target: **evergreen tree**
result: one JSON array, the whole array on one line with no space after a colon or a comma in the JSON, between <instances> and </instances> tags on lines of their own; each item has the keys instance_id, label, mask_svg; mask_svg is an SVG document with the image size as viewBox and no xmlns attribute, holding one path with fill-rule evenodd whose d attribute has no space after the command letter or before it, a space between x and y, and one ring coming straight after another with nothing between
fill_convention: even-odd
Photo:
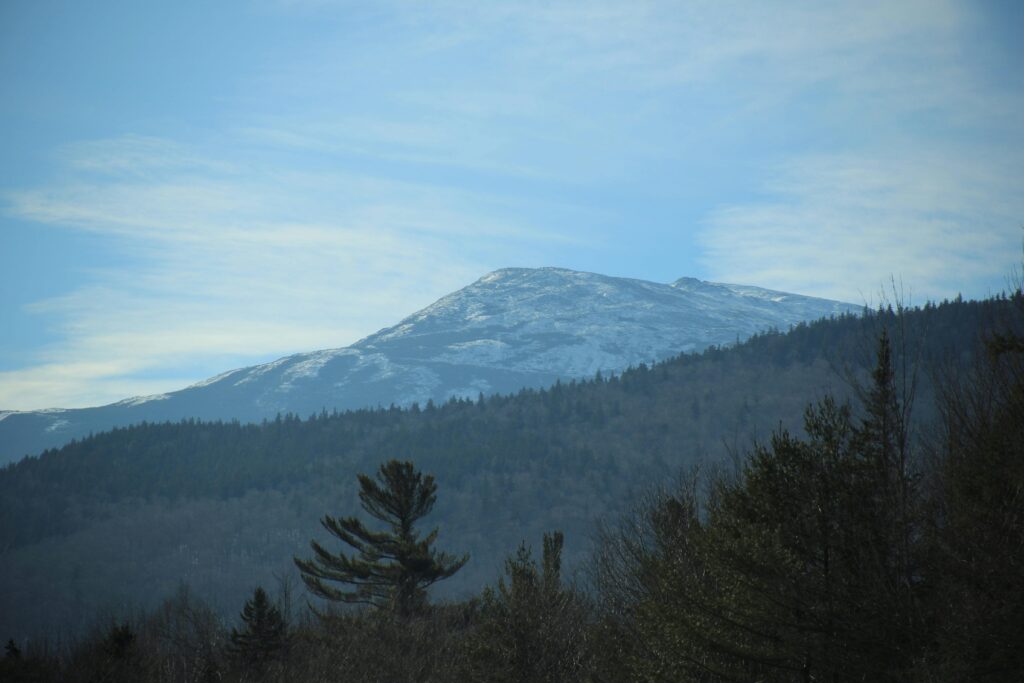
<instances>
[{"instance_id":1,"label":"evergreen tree","mask_svg":"<svg viewBox=\"0 0 1024 683\"><path fill-rule=\"evenodd\" d=\"M582 597L571 587L563 586L561 576L562 532L554 532L543 536L543 556L540 568L525 543L521 544L516 554L506 561L507 580L500 579L496 588L486 588L482 599L480 625L470 642L470 670L465 677L470 680L519 682L560 682L587 679L589 664L586 647L587 611Z\"/></svg>"},{"instance_id":2,"label":"evergreen tree","mask_svg":"<svg viewBox=\"0 0 1024 683\"><path fill-rule=\"evenodd\" d=\"M60 677L55 656L23 655L13 639L9 639L5 648L5 654L0 660L0 681L7 683L46 683L50 681L67 680Z\"/></svg>"},{"instance_id":3,"label":"evergreen tree","mask_svg":"<svg viewBox=\"0 0 1024 683\"><path fill-rule=\"evenodd\" d=\"M931 606L930 621L937 627L935 657L946 680L996 681L1017 679L1024 670L1024 583L1021 579L1021 568L1024 564L1024 299L1019 290L1013 295L1014 314L999 322L1000 330L986 338L986 354L976 359L975 363L944 379L942 407L943 416L932 445L938 460L930 534L933 548L932 573L938 580L934 592L944 598Z\"/></svg>"},{"instance_id":4,"label":"evergreen tree","mask_svg":"<svg viewBox=\"0 0 1024 683\"><path fill-rule=\"evenodd\" d=\"M368 514L389 527L384 532L368 529L357 517L336 518L326 515L321 522L325 528L355 551L351 556L331 553L314 540L310 544L316 556L308 560L294 559L310 592L326 599L348 603L361 603L394 610L400 616L409 616L425 604L427 587L456 573L468 560L468 554L458 558L431 549L439 533L436 528L421 538L414 527L416 522L428 514L436 501L436 487L433 476L420 474L412 463L392 460L380 466L375 480L364 474L359 475L361 506ZM328 582L345 584L342 588L332 586Z\"/></svg>"},{"instance_id":5,"label":"evergreen tree","mask_svg":"<svg viewBox=\"0 0 1024 683\"><path fill-rule=\"evenodd\" d=\"M241 631L232 628L229 649L243 665L253 668L260 668L283 654L287 647L288 641L287 626L279 610L271 604L266 593L262 587L256 587L252 598L245 603L241 616L244 625Z\"/></svg>"},{"instance_id":6,"label":"evergreen tree","mask_svg":"<svg viewBox=\"0 0 1024 683\"><path fill-rule=\"evenodd\" d=\"M829 398L806 410L804 438L779 429L767 445L757 446L737 476L714 478L709 493L701 502L689 492L659 500L639 529L649 528L645 539L616 538L597 567L600 584L611 587L614 601L605 608L611 633L635 634L641 644L612 654L614 665L632 676L661 680L907 680L917 663L922 627L917 603L920 590L919 495L912 475L906 429L907 406L897 389L888 337L882 334L871 385L865 392L864 419L856 423L849 409Z\"/></svg>"},{"instance_id":7,"label":"evergreen tree","mask_svg":"<svg viewBox=\"0 0 1024 683\"><path fill-rule=\"evenodd\" d=\"M117 661L121 661L129 659L134 648L136 637L128 623L113 626L109 632L104 642L103 649L110 659Z\"/></svg>"},{"instance_id":8,"label":"evergreen tree","mask_svg":"<svg viewBox=\"0 0 1024 683\"><path fill-rule=\"evenodd\" d=\"M897 368L888 334L884 330L878 341L877 359L869 391L863 392L865 415L855 437L855 449L861 470L856 480L859 485L858 500L851 501L852 525L859 533L855 539L863 598L857 626L865 636L872 634L874 639L864 641L862 649L873 647L872 660L892 672L907 671L918 648L916 641L924 625L920 623L918 596L922 577L920 540L921 530L919 480L913 469L908 427L914 392L913 380L897 379Z\"/></svg>"}]
</instances>

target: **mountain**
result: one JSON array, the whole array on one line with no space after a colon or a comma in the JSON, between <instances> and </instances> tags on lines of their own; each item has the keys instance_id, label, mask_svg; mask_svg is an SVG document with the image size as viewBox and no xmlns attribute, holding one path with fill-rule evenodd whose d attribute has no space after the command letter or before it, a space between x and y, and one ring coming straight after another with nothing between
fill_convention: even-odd
<instances>
[{"instance_id":1,"label":"mountain","mask_svg":"<svg viewBox=\"0 0 1024 683\"><path fill-rule=\"evenodd\" d=\"M550 385L558 379L582 378L668 358L681 353L731 344L767 329L786 329L801 322L861 310L851 304L757 288L685 278L666 284L553 268L509 268L493 272L403 320L347 347L296 354L262 365L233 370L173 393L133 398L97 408L0 413L0 464L118 426L185 419L258 421L287 413L306 415L326 411L444 401Z\"/></svg>"},{"instance_id":2,"label":"mountain","mask_svg":"<svg viewBox=\"0 0 1024 683\"><path fill-rule=\"evenodd\" d=\"M702 472L731 471L756 439L762 442L776 429L799 435L806 405L829 395L848 401L859 420L858 396L846 379L869 377L880 332L887 329L899 353L894 363L918 371L911 434L931 436L936 420L934 378L970 365L977 338L988 338L1022 301L1016 301L956 302L896 314L889 310L799 324L787 333L761 333L740 344L677 357L597 379L556 383L548 388L409 409L362 410L302 419L292 416L256 424L187 421L117 428L0 469L0 637L87 632L99 618L151 609L185 582L227 620L234 620L255 586L274 587L278 577L297 578L292 558L308 556L310 540L331 541L318 522L325 515L361 514L356 474L372 472L388 458L410 459L438 481L438 504L423 528L439 528L438 549L471 555L470 564L432 593L439 599L475 593L501 575L505 559L523 541L536 545L546 531L565 532L564 575L585 564L598 523L633 507L652 486L669 486L698 463Z\"/></svg>"}]
</instances>

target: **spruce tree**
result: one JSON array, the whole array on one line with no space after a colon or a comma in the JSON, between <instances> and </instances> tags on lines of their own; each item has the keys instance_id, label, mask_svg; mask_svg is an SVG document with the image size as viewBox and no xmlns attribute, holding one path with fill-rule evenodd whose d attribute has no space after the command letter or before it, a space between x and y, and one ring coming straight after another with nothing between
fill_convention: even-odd
<instances>
[{"instance_id":1,"label":"spruce tree","mask_svg":"<svg viewBox=\"0 0 1024 683\"><path fill-rule=\"evenodd\" d=\"M392 460L380 466L375 479L363 474L359 475L361 507L372 517L386 525L385 531L370 530L356 517L336 518L326 515L321 521L324 528L355 551L350 555L332 553L314 540L310 544L316 556L307 560L294 558L305 584L312 593L329 600L350 603L360 603L393 610L402 617L415 612L425 604L427 587L456 573L468 560L468 555L457 558L432 549L439 530L434 529L421 538L414 525L430 512L436 500L436 487L433 476L420 474L412 463Z\"/></svg>"},{"instance_id":2,"label":"spruce tree","mask_svg":"<svg viewBox=\"0 0 1024 683\"><path fill-rule=\"evenodd\" d=\"M863 634L872 634L864 639L862 649L874 648L869 658L880 666L885 665L892 671L906 671L919 647L917 636L923 631L918 604L922 571L918 565L921 553L920 495L909 435L909 418L913 400L913 379L897 379L897 364L889 336L884 329L878 340L877 360L869 390L864 393L864 416L854 438L862 470L860 481L860 504L854 507L853 525L858 531L858 561L864 594L856 625Z\"/></svg>"},{"instance_id":3,"label":"spruce tree","mask_svg":"<svg viewBox=\"0 0 1024 683\"><path fill-rule=\"evenodd\" d=\"M258 668L283 654L287 647L287 626L279 610L271 604L266 593L262 587L256 587L252 599L245 603L241 617L244 626L241 632L233 628L230 636L231 644L228 648L246 667Z\"/></svg>"}]
</instances>

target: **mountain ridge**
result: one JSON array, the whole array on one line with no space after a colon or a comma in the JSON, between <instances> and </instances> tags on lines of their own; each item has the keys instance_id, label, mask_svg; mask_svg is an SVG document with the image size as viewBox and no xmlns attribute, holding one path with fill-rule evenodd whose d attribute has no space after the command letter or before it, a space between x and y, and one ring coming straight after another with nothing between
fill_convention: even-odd
<instances>
[{"instance_id":1,"label":"mountain ridge","mask_svg":"<svg viewBox=\"0 0 1024 683\"><path fill-rule=\"evenodd\" d=\"M233 618L253 587L295 570L290 558L305 554L324 514L348 514L360 508L355 474L370 472L390 458L409 459L439 482L438 504L431 521L448 547L471 554L474 560L435 597L447 600L496 581L508 554L523 539L537 539L553 528L565 532L564 568L568 575L586 560L598 523L627 510L643 491L668 484L692 468L736 467L739 455L778 429L799 436L808 403L829 396L856 409L856 378L869 378L875 345L883 329L904 340L918 368L938 367L953 358L965 368L986 348L973 342L1000 325L1015 302L999 301L955 302L897 313L881 310L798 325L786 333L764 333L729 348L714 348L617 373L469 401L451 401L415 410L388 408L273 419L257 424L193 420L133 426L111 430L0 469L0 574L7 578L0 593L0 628L11 635L87 629L94 615L154 606L185 580L225 618ZM933 373L923 372L915 389L913 433L923 435L937 416Z\"/></svg>"},{"instance_id":2,"label":"mountain ridge","mask_svg":"<svg viewBox=\"0 0 1024 683\"><path fill-rule=\"evenodd\" d=\"M310 414L327 410L420 403L512 391L607 372L741 340L768 329L784 329L797 323L862 310L852 304L743 285L707 282L686 276L666 284L552 267L499 269L349 346L288 355L267 363L230 370L172 392L127 398L109 405L88 408L0 412L0 463L37 453L91 433L139 422L200 418L255 422L282 413Z\"/></svg>"}]
</instances>

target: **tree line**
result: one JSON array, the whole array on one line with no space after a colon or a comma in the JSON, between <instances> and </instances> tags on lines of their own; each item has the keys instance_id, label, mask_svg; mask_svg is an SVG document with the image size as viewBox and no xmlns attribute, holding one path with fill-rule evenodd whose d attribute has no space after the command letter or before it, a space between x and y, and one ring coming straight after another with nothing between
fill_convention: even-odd
<instances>
[{"instance_id":1,"label":"tree line","mask_svg":"<svg viewBox=\"0 0 1024 683\"><path fill-rule=\"evenodd\" d=\"M296 555L297 568L314 594L329 600L298 611L286 583L274 598L255 586L230 625L185 588L146 615L105 625L75 647L49 652L11 640L0 673L12 680L411 680L606 681L1012 680L1024 667L1024 597L1018 569L1024 559L1024 345L1019 314L989 336L968 364L924 363L902 348L904 333L897 324L877 338L872 369L849 401L827 396L807 405L802 429L781 428L742 457L684 470L677 485L656 490L605 522L590 556L571 581L563 573L563 533L543 533L539 559L525 541L506 558L503 576L482 591L458 600L430 600L425 587L467 568L464 555L434 551L437 531L422 533L415 524L435 505L435 479L409 462L389 461L356 479L362 512L379 523L371 527L355 516L322 516L322 528L335 538L332 547L313 537L309 555ZM915 438L913 414L923 373L933 373L938 400L926 436ZM463 551L445 526L444 544Z\"/></svg>"}]
</instances>

